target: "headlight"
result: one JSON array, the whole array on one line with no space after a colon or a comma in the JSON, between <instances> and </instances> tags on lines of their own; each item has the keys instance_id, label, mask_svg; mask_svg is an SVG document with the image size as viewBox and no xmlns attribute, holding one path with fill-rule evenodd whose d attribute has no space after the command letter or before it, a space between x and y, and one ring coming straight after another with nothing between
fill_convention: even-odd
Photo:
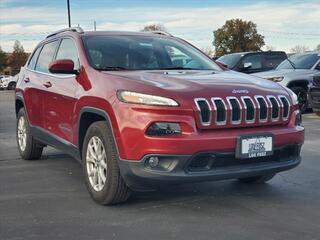
<instances>
[{"instance_id":1,"label":"headlight","mask_svg":"<svg viewBox=\"0 0 320 240\"><path fill-rule=\"evenodd\" d=\"M135 92L125 91L118 91L118 94L117 94L120 101L128 103L132 103L150 105L169 106L179 106L179 105L176 101L172 99L159 96L157 96L145 94Z\"/></svg>"},{"instance_id":2,"label":"headlight","mask_svg":"<svg viewBox=\"0 0 320 240\"><path fill-rule=\"evenodd\" d=\"M278 76L280 77L266 77L267 80L270 80L276 82L280 82L285 78L282 76Z\"/></svg>"},{"instance_id":3,"label":"headlight","mask_svg":"<svg viewBox=\"0 0 320 240\"><path fill-rule=\"evenodd\" d=\"M298 99L298 97L291 89L287 88L286 89L288 92L292 100L293 104L294 105L298 105L299 104Z\"/></svg>"}]
</instances>

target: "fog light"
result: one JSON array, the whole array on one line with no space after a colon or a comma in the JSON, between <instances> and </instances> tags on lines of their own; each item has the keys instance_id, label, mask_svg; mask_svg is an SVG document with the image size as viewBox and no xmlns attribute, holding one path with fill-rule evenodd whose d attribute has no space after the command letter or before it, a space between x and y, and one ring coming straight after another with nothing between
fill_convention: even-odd
<instances>
[{"instance_id":1,"label":"fog light","mask_svg":"<svg viewBox=\"0 0 320 240\"><path fill-rule=\"evenodd\" d=\"M177 123L159 122L155 122L157 123L154 123L147 129L146 134L149 136L165 136L176 135L181 134L181 128L179 124Z\"/></svg>"},{"instance_id":2,"label":"fog light","mask_svg":"<svg viewBox=\"0 0 320 240\"><path fill-rule=\"evenodd\" d=\"M159 158L157 157L150 157L148 160L148 165L152 168L157 167L159 163Z\"/></svg>"}]
</instances>

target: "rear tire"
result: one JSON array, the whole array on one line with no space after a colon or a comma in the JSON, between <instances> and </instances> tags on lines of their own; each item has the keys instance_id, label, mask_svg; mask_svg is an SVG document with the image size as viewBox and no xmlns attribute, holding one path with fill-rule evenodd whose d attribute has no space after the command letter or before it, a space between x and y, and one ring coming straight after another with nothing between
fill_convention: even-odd
<instances>
[{"instance_id":1,"label":"rear tire","mask_svg":"<svg viewBox=\"0 0 320 240\"><path fill-rule=\"evenodd\" d=\"M295 86L290 89L298 96L299 108L301 112L302 113L303 113L307 110L308 106L308 95L307 90L302 87L296 86Z\"/></svg>"},{"instance_id":2,"label":"rear tire","mask_svg":"<svg viewBox=\"0 0 320 240\"><path fill-rule=\"evenodd\" d=\"M24 108L21 108L18 113L17 118L16 135L17 143L20 155L21 155L22 159L27 160L35 160L40 159L42 154L43 148L43 146L39 141L35 140L31 133L30 127L26 115Z\"/></svg>"},{"instance_id":3,"label":"rear tire","mask_svg":"<svg viewBox=\"0 0 320 240\"><path fill-rule=\"evenodd\" d=\"M93 122L88 129L84 141L82 154L83 168L87 187L90 194L93 199L100 204L105 205L111 205L127 201L131 192L121 175L117 160L119 159L112 133L108 124L104 121Z\"/></svg>"},{"instance_id":4,"label":"rear tire","mask_svg":"<svg viewBox=\"0 0 320 240\"><path fill-rule=\"evenodd\" d=\"M243 183L251 184L255 184L264 183L272 179L276 174L266 174L268 175L259 176L244 178L240 178L237 180Z\"/></svg>"}]
</instances>

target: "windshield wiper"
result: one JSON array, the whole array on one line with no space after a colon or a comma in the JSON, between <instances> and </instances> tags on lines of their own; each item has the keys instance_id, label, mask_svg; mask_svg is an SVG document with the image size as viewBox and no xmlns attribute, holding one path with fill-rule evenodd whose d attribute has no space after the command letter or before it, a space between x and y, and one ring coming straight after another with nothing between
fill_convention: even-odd
<instances>
[{"instance_id":1,"label":"windshield wiper","mask_svg":"<svg viewBox=\"0 0 320 240\"><path fill-rule=\"evenodd\" d=\"M164 68L158 68L155 70L198 70L200 69L191 68L177 67L166 67Z\"/></svg>"},{"instance_id":2,"label":"windshield wiper","mask_svg":"<svg viewBox=\"0 0 320 240\"><path fill-rule=\"evenodd\" d=\"M289 58L285 59L290 63L294 70L295 69L296 69L295 65Z\"/></svg>"},{"instance_id":3,"label":"windshield wiper","mask_svg":"<svg viewBox=\"0 0 320 240\"><path fill-rule=\"evenodd\" d=\"M97 70L106 71L117 71L124 70L128 70L128 69L123 67L117 66L104 66L100 68L97 68Z\"/></svg>"}]
</instances>

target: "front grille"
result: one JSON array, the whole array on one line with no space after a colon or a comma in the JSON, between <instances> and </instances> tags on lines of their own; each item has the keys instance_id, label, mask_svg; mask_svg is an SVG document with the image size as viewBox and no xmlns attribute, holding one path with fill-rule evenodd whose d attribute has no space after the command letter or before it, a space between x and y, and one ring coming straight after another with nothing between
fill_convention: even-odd
<instances>
[{"instance_id":1,"label":"front grille","mask_svg":"<svg viewBox=\"0 0 320 240\"><path fill-rule=\"evenodd\" d=\"M290 113L290 103L286 96L281 95L277 96L271 95L265 96L257 95L253 97L247 96L236 97L234 96L229 96L225 98L217 97L212 97L210 102L205 98L196 98L195 101L198 111L200 122L200 126L212 127L217 126L227 126L232 125L264 123L266 124L271 123L281 123L288 120Z\"/></svg>"}]
</instances>

